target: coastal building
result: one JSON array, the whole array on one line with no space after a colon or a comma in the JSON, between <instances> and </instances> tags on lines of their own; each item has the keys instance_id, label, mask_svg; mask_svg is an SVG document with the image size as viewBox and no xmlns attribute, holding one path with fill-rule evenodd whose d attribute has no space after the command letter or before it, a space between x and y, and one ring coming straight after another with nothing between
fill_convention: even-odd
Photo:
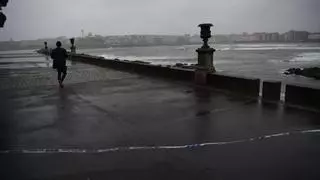
<instances>
[{"instance_id":1,"label":"coastal building","mask_svg":"<svg viewBox=\"0 0 320 180\"><path fill-rule=\"evenodd\" d=\"M272 33L266 33L266 41L272 41Z\"/></svg>"},{"instance_id":2,"label":"coastal building","mask_svg":"<svg viewBox=\"0 0 320 180\"><path fill-rule=\"evenodd\" d=\"M277 31L276 33L271 33L271 41L275 42L280 40L280 35Z\"/></svg>"},{"instance_id":3,"label":"coastal building","mask_svg":"<svg viewBox=\"0 0 320 180\"><path fill-rule=\"evenodd\" d=\"M229 39L227 35L217 34L213 35L213 38L211 38L214 43L218 43L229 42ZM199 37L198 40L199 44L201 41L201 40Z\"/></svg>"},{"instance_id":4,"label":"coastal building","mask_svg":"<svg viewBox=\"0 0 320 180\"><path fill-rule=\"evenodd\" d=\"M295 31L294 34L294 40L297 41L307 41L308 39L309 33L306 31Z\"/></svg>"},{"instance_id":5,"label":"coastal building","mask_svg":"<svg viewBox=\"0 0 320 180\"><path fill-rule=\"evenodd\" d=\"M229 35L229 37L230 41L235 42L244 40L243 39L243 38L242 34L233 34Z\"/></svg>"},{"instance_id":6,"label":"coastal building","mask_svg":"<svg viewBox=\"0 0 320 180\"><path fill-rule=\"evenodd\" d=\"M253 34L249 36L249 41L256 42L254 41L259 41L260 39L260 37L258 35L254 34Z\"/></svg>"},{"instance_id":7,"label":"coastal building","mask_svg":"<svg viewBox=\"0 0 320 180\"><path fill-rule=\"evenodd\" d=\"M291 30L291 31L285 33L284 36L285 41L306 41L308 40L309 32L305 31L295 31Z\"/></svg>"},{"instance_id":8,"label":"coastal building","mask_svg":"<svg viewBox=\"0 0 320 180\"><path fill-rule=\"evenodd\" d=\"M107 37L104 44L106 44L110 46L118 46L120 43L119 38L116 36L110 36L108 37Z\"/></svg>"},{"instance_id":9,"label":"coastal building","mask_svg":"<svg viewBox=\"0 0 320 180\"><path fill-rule=\"evenodd\" d=\"M257 32L259 33L255 33L252 35L256 37L254 38L258 40L256 41L267 41L267 33L263 32Z\"/></svg>"},{"instance_id":10,"label":"coastal building","mask_svg":"<svg viewBox=\"0 0 320 180\"><path fill-rule=\"evenodd\" d=\"M318 33L311 33L308 35L308 39L309 41L313 41L320 42L320 32Z\"/></svg>"},{"instance_id":11,"label":"coastal building","mask_svg":"<svg viewBox=\"0 0 320 180\"><path fill-rule=\"evenodd\" d=\"M284 33L284 40L287 41L294 41L294 31L291 31Z\"/></svg>"},{"instance_id":12,"label":"coastal building","mask_svg":"<svg viewBox=\"0 0 320 180\"><path fill-rule=\"evenodd\" d=\"M285 34L280 34L279 37L279 41L281 41L281 42L285 41Z\"/></svg>"}]
</instances>

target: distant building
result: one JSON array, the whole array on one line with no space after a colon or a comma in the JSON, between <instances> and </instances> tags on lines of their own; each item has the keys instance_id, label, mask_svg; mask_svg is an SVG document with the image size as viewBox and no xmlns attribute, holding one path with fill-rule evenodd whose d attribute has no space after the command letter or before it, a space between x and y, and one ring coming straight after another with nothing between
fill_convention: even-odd
<instances>
[{"instance_id":1,"label":"distant building","mask_svg":"<svg viewBox=\"0 0 320 180\"><path fill-rule=\"evenodd\" d=\"M256 41L260 41L260 36L255 34L253 34L249 36L249 41L254 41L252 42Z\"/></svg>"},{"instance_id":2,"label":"distant building","mask_svg":"<svg viewBox=\"0 0 320 180\"><path fill-rule=\"evenodd\" d=\"M118 46L120 43L119 38L115 36L109 36L111 37L107 37L104 44L106 44L112 46Z\"/></svg>"},{"instance_id":3,"label":"distant building","mask_svg":"<svg viewBox=\"0 0 320 180\"><path fill-rule=\"evenodd\" d=\"M218 34L214 35L212 39L209 39L214 43L218 43L229 42L229 39L227 35L221 35ZM200 42L201 42L200 38L199 41Z\"/></svg>"},{"instance_id":4,"label":"distant building","mask_svg":"<svg viewBox=\"0 0 320 180\"><path fill-rule=\"evenodd\" d=\"M318 33L310 33L308 36L308 40L311 41L315 41L320 42L320 32Z\"/></svg>"},{"instance_id":5,"label":"distant building","mask_svg":"<svg viewBox=\"0 0 320 180\"><path fill-rule=\"evenodd\" d=\"M258 32L260 33L255 33L252 35L256 37L254 38L258 40L256 41L266 41L267 39L267 33L263 32Z\"/></svg>"},{"instance_id":6,"label":"distant building","mask_svg":"<svg viewBox=\"0 0 320 180\"><path fill-rule=\"evenodd\" d=\"M309 32L305 31L295 31L294 34L294 40L297 41L307 41L308 40Z\"/></svg>"},{"instance_id":7,"label":"distant building","mask_svg":"<svg viewBox=\"0 0 320 180\"><path fill-rule=\"evenodd\" d=\"M266 33L266 41L272 41L272 34L270 33Z\"/></svg>"},{"instance_id":8,"label":"distant building","mask_svg":"<svg viewBox=\"0 0 320 180\"><path fill-rule=\"evenodd\" d=\"M239 41L243 41L243 37L242 34L233 34L229 35L230 42L231 41L235 42Z\"/></svg>"},{"instance_id":9,"label":"distant building","mask_svg":"<svg viewBox=\"0 0 320 180\"><path fill-rule=\"evenodd\" d=\"M252 34L247 34L245 37L243 33L242 36L242 40L253 42L276 42L281 40L280 34L277 32L271 33L261 32L257 32Z\"/></svg>"},{"instance_id":10,"label":"distant building","mask_svg":"<svg viewBox=\"0 0 320 180\"><path fill-rule=\"evenodd\" d=\"M261 41L261 33L255 33L253 34L252 34L250 39L252 40L250 41Z\"/></svg>"},{"instance_id":11,"label":"distant building","mask_svg":"<svg viewBox=\"0 0 320 180\"><path fill-rule=\"evenodd\" d=\"M294 31L291 31L284 33L284 40L287 41L294 41Z\"/></svg>"},{"instance_id":12,"label":"distant building","mask_svg":"<svg viewBox=\"0 0 320 180\"><path fill-rule=\"evenodd\" d=\"M280 34L276 32L277 33L271 33L271 41L275 42L280 40Z\"/></svg>"},{"instance_id":13,"label":"distant building","mask_svg":"<svg viewBox=\"0 0 320 180\"><path fill-rule=\"evenodd\" d=\"M285 41L285 34L280 34L279 37L279 41Z\"/></svg>"},{"instance_id":14,"label":"distant building","mask_svg":"<svg viewBox=\"0 0 320 180\"><path fill-rule=\"evenodd\" d=\"M291 30L291 31L285 33L284 36L285 41L306 41L308 40L309 32L305 31L295 31Z\"/></svg>"}]
</instances>

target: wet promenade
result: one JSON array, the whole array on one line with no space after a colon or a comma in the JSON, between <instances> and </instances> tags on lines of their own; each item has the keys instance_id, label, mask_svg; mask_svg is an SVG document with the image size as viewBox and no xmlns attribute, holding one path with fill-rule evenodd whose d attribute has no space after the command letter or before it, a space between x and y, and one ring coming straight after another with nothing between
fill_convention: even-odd
<instances>
[{"instance_id":1,"label":"wet promenade","mask_svg":"<svg viewBox=\"0 0 320 180\"><path fill-rule=\"evenodd\" d=\"M256 99L241 97L209 88L197 86L183 82L160 79L79 63L69 63L68 76L63 89L59 89L56 80L56 74L50 67L51 62L43 57L31 56L30 57L0 58L0 144L0 179L60 179L64 180L77 179L85 180L114 179L252 179L320 179L320 112L298 109L277 104L262 102Z\"/></svg>"}]
</instances>

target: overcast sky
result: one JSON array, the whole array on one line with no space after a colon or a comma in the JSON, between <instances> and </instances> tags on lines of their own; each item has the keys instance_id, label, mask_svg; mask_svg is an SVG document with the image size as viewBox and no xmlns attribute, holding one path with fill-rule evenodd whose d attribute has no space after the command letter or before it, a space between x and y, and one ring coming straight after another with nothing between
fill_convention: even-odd
<instances>
[{"instance_id":1,"label":"overcast sky","mask_svg":"<svg viewBox=\"0 0 320 180\"><path fill-rule=\"evenodd\" d=\"M214 33L232 33L262 31L270 32L275 31L283 32L292 29L314 31L320 31L320 0L9 0L8 6L2 10L7 14L7 21L4 28L0 30L0 40L7 40L11 38L15 40L45 38L50 37L65 36L69 37L81 35L81 29L84 29L85 33L92 32L95 34L108 35L137 34L193 34L199 32L197 25L203 22L209 22L214 24Z\"/></svg>"}]
</instances>

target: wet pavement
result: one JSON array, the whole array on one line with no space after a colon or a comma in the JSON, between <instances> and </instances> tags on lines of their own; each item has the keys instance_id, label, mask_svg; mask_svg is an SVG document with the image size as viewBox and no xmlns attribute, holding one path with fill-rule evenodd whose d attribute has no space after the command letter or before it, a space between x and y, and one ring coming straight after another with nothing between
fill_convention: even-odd
<instances>
[{"instance_id":1,"label":"wet pavement","mask_svg":"<svg viewBox=\"0 0 320 180\"><path fill-rule=\"evenodd\" d=\"M212 89L175 81L164 80L78 63L69 65L69 73L64 89L59 89L55 79L57 74L48 66L31 66L8 68L0 68L0 92L1 96L0 121L0 164L1 168L0 179L82 179L86 180L107 179L255 179L320 179L320 152L320 112L305 110L233 95ZM43 57L39 57L39 63L47 62Z\"/></svg>"}]
</instances>

